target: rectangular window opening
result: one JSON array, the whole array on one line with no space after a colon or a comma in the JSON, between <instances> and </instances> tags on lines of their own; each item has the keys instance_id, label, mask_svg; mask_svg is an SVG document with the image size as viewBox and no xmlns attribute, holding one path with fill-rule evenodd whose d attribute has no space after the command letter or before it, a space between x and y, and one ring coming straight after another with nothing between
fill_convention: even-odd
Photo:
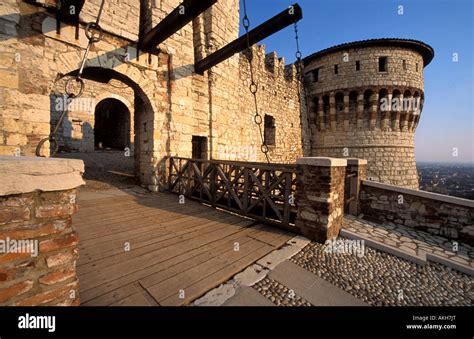
<instances>
[{"instance_id":1,"label":"rectangular window opening","mask_svg":"<svg viewBox=\"0 0 474 339\"><path fill-rule=\"evenodd\" d=\"M334 65L334 73L337 74L338 74L338 65Z\"/></svg>"},{"instance_id":2,"label":"rectangular window opening","mask_svg":"<svg viewBox=\"0 0 474 339\"><path fill-rule=\"evenodd\" d=\"M356 61L355 68L356 66L356 71L359 71L360 69L360 61Z\"/></svg>"},{"instance_id":3,"label":"rectangular window opening","mask_svg":"<svg viewBox=\"0 0 474 339\"><path fill-rule=\"evenodd\" d=\"M192 158L194 159L207 160L207 137L197 136L192 136Z\"/></svg>"},{"instance_id":4,"label":"rectangular window opening","mask_svg":"<svg viewBox=\"0 0 474 339\"><path fill-rule=\"evenodd\" d=\"M276 144L276 126L274 117L271 116L266 114L264 118L264 141L267 146L271 146Z\"/></svg>"},{"instance_id":5,"label":"rectangular window opening","mask_svg":"<svg viewBox=\"0 0 474 339\"><path fill-rule=\"evenodd\" d=\"M313 78L313 82L318 82L319 80L319 70L321 69L317 68L313 70L312 73Z\"/></svg>"},{"instance_id":6,"label":"rectangular window opening","mask_svg":"<svg viewBox=\"0 0 474 339\"><path fill-rule=\"evenodd\" d=\"M379 57L379 72L387 72L387 57Z\"/></svg>"}]
</instances>

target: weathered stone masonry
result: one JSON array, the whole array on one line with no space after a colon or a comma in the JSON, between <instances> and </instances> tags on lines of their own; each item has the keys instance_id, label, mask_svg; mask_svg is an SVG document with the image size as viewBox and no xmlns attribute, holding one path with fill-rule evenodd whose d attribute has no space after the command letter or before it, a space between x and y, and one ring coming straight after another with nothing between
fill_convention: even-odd
<instances>
[{"instance_id":1,"label":"weathered stone masonry","mask_svg":"<svg viewBox=\"0 0 474 339\"><path fill-rule=\"evenodd\" d=\"M312 154L316 156L343 157L353 157L368 160L367 177L372 180L410 188L418 189L418 180L414 155L414 133L419 121L424 98L422 69L431 61L434 52L431 47L419 41L398 39L377 39L339 45L313 54L305 58L305 84L308 95L308 107L311 130Z\"/></svg>"},{"instance_id":2,"label":"weathered stone masonry","mask_svg":"<svg viewBox=\"0 0 474 339\"><path fill-rule=\"evenodd\" d=\"M105 32L104 39L93 46L84 74L86 81L85 98L92 98L97 105L102 99L116 98L125 104L130 112L130 144L135 151L136 173L142 183L152 189L157 189L164 176L163 159L167 156L192 156L192 136L205 138L207 157L216 159L264 161L258 129L254 122L255 111L249 90L249 65L245 53L235 55L201 75L194 73L194 63L235 39L239 32L239 4L237 0L220 1L160 45L156 54L140 53L136 48L140 20L145 23L143 30L155 25L180 3L176 0L160 1L132 1L106 2L101 24ZM274 130L269 156L272 162L293 162L300 156L354 157L368 160L368 179L411 188L419 188L414 156L414 132L419 121L424 98L422 72L433 56L432 48L418 41L398 39L378 39L340 45L315 53L305 59L306 97L301 98L308 106L301 109L295 65L286 66L274 53L266 53L263 46L253 46L255 76L258 84L259 114L268 116ZM0 154L32 155L39 139L46 137L57 120L58 112L52 109L52 100L64 87L65 75L76 71L87 43L83 24L94 20L101 0L87 0L80 14L81 25L77 40L75 27L62 25L60 34L56 33L54 18L40 7L15 0L7 0L0 5L1 65L0 97L2 102ZM80 111L69 112L64 126L59 132L60 145L66 149L92 151L94 147L93 132L94 116ZM407 107L392 105L394 100L413 102L413 106ZM382 109L381 99L388 99L388 108ZM55 1L47 1L45 6L52 6Z\"/></svg>"},{"instance_id":3,"label":"weathered stone masonry","mask_svg":"<svg viewBox=\"0 0 474 339\"><path fill-rule=\"evenodd\" d=\"M254 113L248 89L248 63L245 55L235 55L202 75L195 74L193 65L196 61L237 38L239 27L239 4L237 0L220 1L160 45L156 54L137 52L135 42L138 38L140 16L154 26L181 2L177 0L161 1L106 1L101 23L105 33L103 40L93 46L85 68L86 89L83 97L93 99L97 105L102 99L118 97L127 106L131 115L131 142L135 151L136 173L142 183L152 189L157 189L163 177L163 158L171 155L192 156L192 136L207 137L207 156L213 158L264 161L260 149L261 139L253 119ZM65 76L77 70L88 41L84 33L84 24L95 20L100 0L87 0L80 14L81 22L77 40L75 27L62 24L60 34L56 33L55 18L40 6L54 6L54 1L40 2L36 6L15 0L6 0L0 6L0 50L2 57L0 91L2 110L0 118L0 154L32 155L39 140L47 136L55 124L59 113L52 108L52 98L63 91ZM301 146L302 132L300 120L300 110L294 66L284 67L284 62L273 53L266 55L263 47L254 47L254 66L259 89L259 110L275 119L276 132L275 145L270 148L270 159L275 162L294 162L297 156L302 156ZM69 112L64 126L59 131L60 146L66 149L92 151L94 143L90 128L94 123L93 116L81 111Z\"/></svg>"},{"instance_id":4,"label":"weathered stone masonry","mask_svg":"<svg viewBox=\"0 0 474 339\"><path fill-rule=\"evenodd\" d=\"M474 201L428 192L413 190L375 182L365 181L361 184L360 203L360 212L364 218L381 223L400 225L466 243L472 245L474 244Z\"/></svg>"}]
</instances>

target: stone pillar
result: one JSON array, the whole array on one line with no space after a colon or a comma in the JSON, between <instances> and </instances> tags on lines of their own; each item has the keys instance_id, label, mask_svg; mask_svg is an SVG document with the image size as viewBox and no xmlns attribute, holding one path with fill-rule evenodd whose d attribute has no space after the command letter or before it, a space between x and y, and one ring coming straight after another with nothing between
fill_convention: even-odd
<instances>
[{"instance_id":1,"label":"stone pillar","mask_svg":"<svg viewBox=\"0 0 474 339\"><path fill-rule=\"evenodd\" d=\"M326 127L325 125L324 108L324 103L323 98L322 98L318 100L317 111L318 116L319 114L319 129L320 131L324 131Z\"/></svg>"},{"instance_id":2,"label":"stone pillar","mask_svg":"<svg viewBox=\"0 0 474 339\"><path fill-rule=\"evenodd\" d=\"M330 127L331 131L336 131L337 127L336 116L336 109L335 94L333 93L331 93L329 100L329 106L330 120L329 118L330 123Z\"/></svg>"},{"instance_id":3,"label":"stone pillar","mask_svg":"<svg viewBox=\"0 0 474 339\"><path fill-rule=\"evenodd\" d=\"M381 125L381 129L385 131L386 130L389 128L390 124L390 120L392 108L391 103L392 105L392 99L393 95L391 93L387 95L387 99L388 105L386 110L382 112L382 118Z\"/></svg>"},{"instance_id":4,"label":"stone pillar","mask_svg":"<svg viewBox=\"0 0 474 339\"><path fill-rule=\"evenodd\" d=\"M295 223L304 235L311 239L321 242L338 236L342 226L344 210L344 185L347 161L347 159L319 157L306 157L297 159L297 167L299 171L296 189L296 199L298 207L297 218Z\"/></svg>"},{"instance_id":5,"label":"stone pillar","mask_svg":"<svg viewBox=\"0 0 474 339\"><path fill-rule=\"evenodd\" d=\"M76 196L76 188L84 183L82 176L84 165L81 160L57 159L33 157L20 157L0 156L0 306L34 306L38 305L55 306L72 306L79 305L79 291L76 270L76 261L78 257L78 236L72 225L72 214L77 211Z\"/></svg>"},{"instance_id":6,"label":"stone pillar","mask_svg":"<svg viewBox=\"0 0 474 339\"><path fill-rule=\"evenodd\" d=\"M414 97L413 104L414 105L413 108L412 116L409 122L409 126L408 127L409 131L413 131L415 130L415 126L417 122L417 117L419 116L420 112L420 97Z\"/></svg>"},{"instance_id":7,"label":"stone pillar","mask_svg":"<svg viewBox=\"0 0 474 339\"><path fill-rule=\"evenodd\" d=\"M378 101L378 97L379 97L378 93L373 93L371 97L370 98L371 107L370 110L370 117L369 122L370 130L374 130L376 125L377 116L379 104Z\"/></svg>"},{"instance_id":8,"label":"stone pillar","mask_svg":"<svg viewBox=\"0 0 474 339\"><path fill-rule=\"evenodd\" d=\"M396 117L393 123L393 131L400 131L400 123L401 115L403 104L403 94L400 94L397 99L397 104L396 109L397 107L396 113Z\"/></svg>"},{"instance_id":9,"label":"stone pillar","mask_svg":"<svg viewBox=\"0 0 474 339\"><path fill-rule=\"evenodd\" d=\"M310 129L314 124L314 127L318 128L317 124L318 122L318 97L313 97L309 102L310 107L309 112L309 121Z\"/></svg>"},{"instance_id":10,"label":"stone pillar","mask_svg":"<svg viewBox=\"0 0 474 339\"><path fill-rule=\"evenodd\" d=\"M343 98L344 106L344 111L343 126L343 130L345 131L349 131L350 129L350 125L349 108L350 110L349 101L349 94L344 94L344 100Z\"/></svg>"},{"instance_id":11,"label":"stone pillar","mask_svg":"<svg viewBox=\"0 0 474 339\"><path fill-rule=\"evenodd\" d=\"M410 103L411 98L409 98L403 97L403 102L400 120L400 129L402 132L406 132L408 128L408 121L410 113L410 106L409 104L405 104L405 100L409 100Z\"/></svg>"},{"instance_id":12,"label":"stone pillar","mask_svg":"<svg viewBox=\"0 0 474 339\"><path fill-rule=\"evenodd\" d=\"M364 101L364 94L362 93L360 94L358 94L357 99L356 118L357 124L357 129L359 129L363 127L363 121Z\"/></svg>"},{"instance_id":13,"label":"stone pillar","mask_svg":"<svg viewBox=\"0 0 474 339\"><path fill-rule=\"evenodd\" d=\"M361 182L366 179L367 167L367 160L363 159L351 158L347 158L346 177L349 176L348 184L349 186L347 191L350 195L345 197L346 202L350 197L354 197L349 203L346 212L352 215L358 215L360 211L359 197Z\"/></svg>"}]
</instances>

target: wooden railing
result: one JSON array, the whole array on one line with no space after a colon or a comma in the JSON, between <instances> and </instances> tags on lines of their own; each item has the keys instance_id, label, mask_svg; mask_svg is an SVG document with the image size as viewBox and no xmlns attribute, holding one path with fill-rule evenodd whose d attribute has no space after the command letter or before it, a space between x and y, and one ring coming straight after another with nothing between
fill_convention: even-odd
<instances>
[{"instance_id":1,"label":"wooden railing","mask_svg":"<svg viewBox=\"0 0 474 339\"><path fill-rule=\"evenodd\" d=\"M168 189L172 192L224 209L258 220L284 228L293 230L297 209L295 202L296 179L297 173L296 165L288 164L273 164L216 160L203 160L175 157L170 157L168 167Z\"/></svg>"}]
</instances>

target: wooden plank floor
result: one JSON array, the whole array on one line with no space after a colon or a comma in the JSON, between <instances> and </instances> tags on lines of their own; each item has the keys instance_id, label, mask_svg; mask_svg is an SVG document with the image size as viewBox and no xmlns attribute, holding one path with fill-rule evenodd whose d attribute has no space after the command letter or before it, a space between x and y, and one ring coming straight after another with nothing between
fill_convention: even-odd
<instances>
[{"instance_id":1,"label":"wooden plank floor","mask_svg":"<svg viewBox=\"0 0 474 339\"><path fill-rule=\"evenodd\" d=\"M72 220L80 236L78 271L82 305L153 306L161 305L166 306L185 305L227 280L273 250L287 242L293 234L188 200L183 205L179 204L176 195L167 193L151 194L137 188L121 191L81 192L78 199L79 211Z\"/></svg>"}]
</instances>

